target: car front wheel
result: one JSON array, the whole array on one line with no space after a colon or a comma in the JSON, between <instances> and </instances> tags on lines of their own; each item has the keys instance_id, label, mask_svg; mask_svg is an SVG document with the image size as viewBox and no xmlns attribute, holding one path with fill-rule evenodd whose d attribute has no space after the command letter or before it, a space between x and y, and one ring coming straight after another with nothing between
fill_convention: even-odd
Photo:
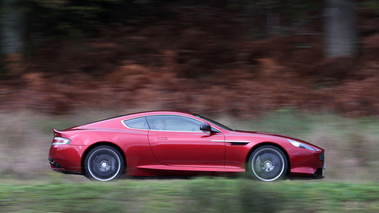
<instances>
[{"instance_id":1,"label":"car front wheel","mask_svg":"<svg viewBox=\"0 0 379 213\"><path fill-rule=\"evenodd\" d=\"M253 178L264 181L274 181L279 179L283 179L286 173L288 166L288 161L285 155L282 150L274 146L270 145L265 145L260 147L253 151L249 158L247 171Z\"/></svg>"},{"instance_id":2,"label":"car front wheel","mask_svg":"<svg viewBox=\"0 0 379 213\"><path fill-rule=\"evenodd\" d=\"M102 145L104 146L99 146L92 149L88 154L85 159L84 164L84 170L85 176L92 180L105 181L109 181L120 177L122 172L124 168L124 162L122 157L120 153L114 148L110 146L106 146Z\"/></svg>"}]
</instances>

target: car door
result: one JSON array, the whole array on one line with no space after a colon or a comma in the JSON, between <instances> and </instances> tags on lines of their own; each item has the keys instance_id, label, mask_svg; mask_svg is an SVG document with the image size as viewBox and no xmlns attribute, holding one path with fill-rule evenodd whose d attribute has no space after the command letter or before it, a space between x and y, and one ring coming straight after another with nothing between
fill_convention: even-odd
<instances>
[{"instance_id":1,"label":"car door","mask_svg":"<svg viewBox=\"0 0 379 213\"><path fill-rule=\"evenodd\" d=\"M212 167L224 167L225 153L225 143L221 143L216 141L224 141L224 135L221 133L206 133L201 131L200 128L201 121L186 116L170 115L155 115L146 117L148 121L150 128L148 137L151 148L155 157L158 162L165 165L176 166Z\"/></svg>"}]
</instances>

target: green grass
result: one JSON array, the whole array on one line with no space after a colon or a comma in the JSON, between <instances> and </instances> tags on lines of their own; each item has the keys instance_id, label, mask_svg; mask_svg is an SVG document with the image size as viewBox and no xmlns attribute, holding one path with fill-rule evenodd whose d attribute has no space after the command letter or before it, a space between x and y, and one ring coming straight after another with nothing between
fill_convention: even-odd
<instances>
[{"instance_id":1,"label":"green grass","mask_svg":"<svg viewBox=\"0 0 379 213\"><path fill-rule=\"evenodd\" d=\"M379 183L360 183L309 181L284 181L273 183L265 183L242 179L208 178L199 179L181 180L174 179L162 180L121 180L109 183L91 182L75 182L51 180L45 182L28 184L18 183L0 183L0 212L142 212L375 212L379 211Z\"/></svg>"}]
</instances>

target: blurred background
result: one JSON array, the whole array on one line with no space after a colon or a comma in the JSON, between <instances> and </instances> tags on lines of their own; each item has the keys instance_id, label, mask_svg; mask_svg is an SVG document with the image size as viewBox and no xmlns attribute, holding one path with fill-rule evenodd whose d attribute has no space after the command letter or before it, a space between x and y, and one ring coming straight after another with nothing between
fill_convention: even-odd
<instances>
[{"instance_id":1,"label":"blurred background","mask_svg":"<svg viewBox=\"0 0 379 213\"><path fill-rule=\"evenodd\" d=\"M170 109L217 115L224 114L246 118L279 109L289 107L311 112L329 111L349 116L379 115L379 90L375 89L378 83L379 15L379 2L374 0L219 0L196 1L178 0L30 0L1 0L1 39L0 90L1 110L27 109L43 113L62 114L80 109L99 108L123 110L128 109Z\"/></svg>"},{"instance_id":2,"label":"blurred background","mask_svg":"<svg viewBox=\"0 0 379 213\"><path fill-rule=\"evenodd\" d=\"M97 212L212 212L265 212L378 212L379 144L379 0L139 0L0 0L0 212L86 212L92 208ZM326 162L325 179L312 181L286 181L265 185L242 179L146 180L129 180L105 184L91 183L83 177L56 173L50 170L47 156L53 136L51 128L61 129L131 112L160 109L187 111L202 114L217 120L235 129L263 131L288 135L306 140L326 149Z\"/></svg>"},{"instance_id":3,"label":"blurred background","mask_svg":"<svg viewBox=\"0 0 379 213\"><path fill-rule=\"evenodd\" d=\"M1 0L0 31L0 173L2 178L31 179L41 179L57 176L50 171L47 156L52 138L52 128L62 129L108 117L139 111L167 109L194 112L216 119L235 129L254 130L284 134L302 138L326 149L327 168L324 181L345 181L362 182L379 180L379 88L379 0L166 0Z\"/></svg>"}]
</instances>

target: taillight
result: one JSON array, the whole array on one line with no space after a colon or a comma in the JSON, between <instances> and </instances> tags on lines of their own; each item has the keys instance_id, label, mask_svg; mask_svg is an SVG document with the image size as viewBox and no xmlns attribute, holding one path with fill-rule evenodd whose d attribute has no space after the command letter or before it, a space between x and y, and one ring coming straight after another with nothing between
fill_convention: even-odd
<instances>
[{"instance_id":1,"label":"taillight","mask_svg":"<svg viewBox=\"0 0 379 213\"><path fill-rule=\"evenodd\" d=\"M52 140L52 145L66 145L70 143L71 141L70 139L59 137L54 137L53 142Z\"/></svg>"}]
</instances>

